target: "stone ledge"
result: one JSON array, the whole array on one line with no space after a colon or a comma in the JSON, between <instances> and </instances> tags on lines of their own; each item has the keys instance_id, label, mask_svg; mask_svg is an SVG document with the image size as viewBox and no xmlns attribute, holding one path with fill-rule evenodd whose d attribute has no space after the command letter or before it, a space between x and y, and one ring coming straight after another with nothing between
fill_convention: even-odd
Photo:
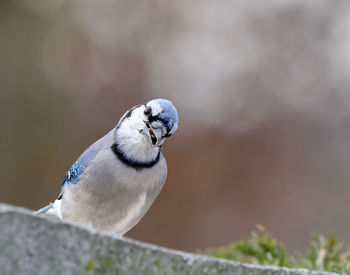
<instances>
[{"instance_id":1,"label":"stone ledge","mask_svg":"<svg viewBox=\"0 0 350 275\"><path fill-rule=\"evenodd\" d=\"M333 274L324 272L313 271L302 269L296 269L262 266L240 263L201 256L165 248L101 232L95 231L62 221L45 217L32 215L32 211L25 209L4 204L0 204L0 274L24 274L28 275L67 274L86 274L90 275L101 274L201 274L230 274L241 275L245 274L294 275L300 275Z\"/></svg>"}]
</instances>

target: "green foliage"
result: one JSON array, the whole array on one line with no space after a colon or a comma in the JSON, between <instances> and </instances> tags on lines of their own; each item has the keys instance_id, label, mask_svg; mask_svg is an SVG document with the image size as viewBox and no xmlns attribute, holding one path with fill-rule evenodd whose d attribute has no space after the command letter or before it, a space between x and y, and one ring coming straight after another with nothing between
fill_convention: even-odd
<instances>
[{"instance_id":1,"label":"green foliage","mask_svg":"<svg viewBox=\"0 0 350 275\"><path fill-rule=\"evenodd\" d=\"M350 274L350 251L342 253L343 244L338 239L335 233L333 231L327 239L323 236L316 233L311 234L310 246L305 256L299 256L294 262L296 266L304 267L310 269L322 270L327 271L345 274Z\"/></svg>"},{"instance_id":2,"label":"green foliage","mask_svg":"<svg viewBox=\"0 0 350 275\"><path fill-rule=\"evenodd\" d=\"M226 247L208 249L205 254L216 257L221 258L248 263L279 266L304 268L334 272L342 274L350 274L350 251L343 252L343 244L338 239L335 233L331 233L328 238L315 233L312 234L309 247L306 253L301 254L296 257L289 256L283 244L277 241L271 234L267 232L263 226L258 225L256 231L253 231L249 237L237 242L233 243Z\"/></svg>"},{"instance_id":3,"label":"green foliage","mask_svg":"<svg viewBox=\"0 0 350 275\"><path fill-rule=\"evenodd\" d=\"M231 260L264 265L291 266L288 261L286 250L282 244L280 243L268 233L266 232L264 227L260 225L257 225L258 231L253 231L250 237L242 240L236 243L233 243L226 248L221 248L208 250L206 254L220 258L223 258Z\"/></svg>"}]
</instances>

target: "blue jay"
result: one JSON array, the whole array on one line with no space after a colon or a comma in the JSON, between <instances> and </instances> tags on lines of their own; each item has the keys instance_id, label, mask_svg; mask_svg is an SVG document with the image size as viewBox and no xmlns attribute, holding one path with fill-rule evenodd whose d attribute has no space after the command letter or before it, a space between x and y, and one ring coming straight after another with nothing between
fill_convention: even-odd
<instances>
[{"instance_id":1,"label":"blue jay","mask_svg":"<svg viewBox=\"0 0 350 275\"><path fill-rule=\"evenodd\" d=\"M62 219L67 220L103 231L113 232L119 235L123 235L139 222L150 207L160 192L165 182L167 174L167 163L161 151L164 140L172 135L178 127L178 119L177 110L169 100L161 99L154 99L146 103L135 106L126 112L122 117L115 128L103 137L94 143L80 156L67 173L63 182L61 192L56 200L45 207L35 212L35 214L47 213Z\"/></svg>"}]
</instances>

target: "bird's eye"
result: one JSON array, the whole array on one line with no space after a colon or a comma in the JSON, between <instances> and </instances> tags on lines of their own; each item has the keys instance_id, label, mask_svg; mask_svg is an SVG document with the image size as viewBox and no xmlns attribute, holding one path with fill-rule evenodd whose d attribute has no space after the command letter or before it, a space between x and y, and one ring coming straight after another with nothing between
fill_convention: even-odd
<instances>
[{"instance_id":1,"label":"bird's eye","mask_svg":"<svg viewBox=\"0 0 350 275\"><path fill-rule=\"evenodd\" d=\"M152 108L150 106L146 107L146 109L144 110L144 114L147 116L151 115L152 111Z\"/></svg>"}]
</instances>

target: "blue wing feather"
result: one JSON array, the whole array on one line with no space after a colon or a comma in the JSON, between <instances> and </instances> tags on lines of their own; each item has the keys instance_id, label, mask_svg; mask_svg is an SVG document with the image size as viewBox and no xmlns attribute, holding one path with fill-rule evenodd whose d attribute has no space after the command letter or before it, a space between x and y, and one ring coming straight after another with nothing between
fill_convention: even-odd
<instances>
[{"instance_id":1,"label":"blue wing feather","mask_svg":"<svg viewBox=\"0 0 350 275\"><path fill-rule=\"evenodd\" d=\"M63 185L68 184L75 184L79 182L80 178L80 177L91 162L95 157L98 151L99 150L95 150L95 148L91 148L89 147L77 160L72 166L66 174L63 183Z\"/></svg>"},{"instance_id":2,"label":"blue wing feather","mask_svg":"<svg viewBox=\"0 0 350 275\"><path fill-rule=\"evenodd\" d=\"M94 143L83 152L82 154L72 166L67 173L63 181L61 193L58 199L61 198L64 191L65 186L68 184L77 184L79 181L81 176L89 165L93 161L97 154L101 149L108 148L112 145L113 141L113 130L106 135Z\"/></svg>"}]
</instances>

